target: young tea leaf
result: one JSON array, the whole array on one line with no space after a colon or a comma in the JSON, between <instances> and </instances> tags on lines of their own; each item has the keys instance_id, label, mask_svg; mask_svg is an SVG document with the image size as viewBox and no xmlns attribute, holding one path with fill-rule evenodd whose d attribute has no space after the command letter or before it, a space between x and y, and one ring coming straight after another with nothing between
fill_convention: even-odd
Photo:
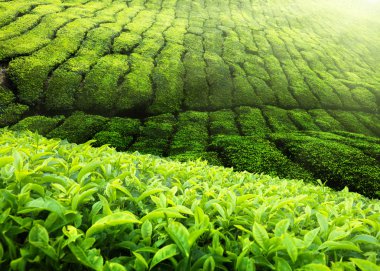
<instances>
[{"instance_id":1,"label":"young tea leaf","mask_svg":"<svg viewBox=\"0 0 380 271\"><path fill-rule=\"evenodd\" d=\"M141 223L132 213L125 211L124 212L114 213L100 219L88 229L86 233L86 237L92 236L94 234L100 231L102 231L108 228L115 226L133 223L137 223L137 224Z\"/></svg>"}]
</instances>

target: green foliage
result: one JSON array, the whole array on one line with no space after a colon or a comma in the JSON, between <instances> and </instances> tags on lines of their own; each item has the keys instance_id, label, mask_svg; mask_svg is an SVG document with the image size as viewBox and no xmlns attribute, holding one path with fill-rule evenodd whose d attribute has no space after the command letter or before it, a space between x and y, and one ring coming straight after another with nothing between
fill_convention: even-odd
<instances>
[{"instance_id":1,"label":"green foliage","mask_svg":"<svg viewBox=\"0 0 380 271\"><path fill-rule=\"evenodd\" d=\"M108 55L101 58L92 70L88 74L84 82L83 88L78 95L77 107L89 111L107 114L113 109L119 93L117 92L119 82L129 69L128 62L128 57L123 55L113 54L115 55Z\"/></svg>"},{"instance_id":2,"label":"green foliage","mask_svg":"<svg viewBox=\"0 0 380 271\"><path fill-rule=\"evenodd\" d=\"M215 135L238 135L239 133L237 126L236 128L235 115L231 110L223 110L221 111L210 112L209 116L210 120L210 134L214 136Z\"/></svg>"},{"instance_id":3,"label":"green foliage","mask_svg":"<svg viewBox=\"0 0 380 271\"><path fill-rule=\"evenodd\" d=\"M212 140L210 147L213 150L219 153L223 165L231 167L238 171L245 171L268 174L272 176L277 176L284 178L312 180L312 175L300 166L290 160L276 148L274 144L263 138L251 137L227 136L218 136Z\"/></svg>"},{"instance_id":4,"label":"green foliage","mask_svg":"<svg viewBox=\"0 0 380 271\"><path fill-rule=\"evenodd\" d=\"M93 115L86 114L82 112L76 112L69 117L65 119L64 123L56 128L50 132L47 136L51 138L59 138L66 139L70 142L78 143L82 143L87 141L91 139L94 134L102 130L105 126L107 119L101 116Z\"/></svg>"},{"instance_id":5,"label":"green foliage","mask_svg":"<svg viewBox=\"0 0 380 271\"><path fill-rule=\"evenodd\" d=\"M155 87L155 93L153 102L148 109L152 114L171 112L171 113L179 111L183 97L183 82L184 68L182 63L180 60L185 49L182 45L172 44L164 48L161 52L158 58L156 67L154 68L152 77Z\"/></svg>"},{"instance_id":6,"label":"green foliage","mask_svg":"<svg viewBox=\"0 0 380 271\"><path fill-rule=\"evenodd\" d=\"M128 110L145 110L153 98L153 91L151 79L153 68L154 67L152 59L148 57L138 54L134 53L130 55L131 70L126 76L124 81L121 85L119 91L119 96L115 104L116 109L121 112L128 112Z\"/></svg>"},{"instance_id":7,"label":"green foliage","mask_svg":"<svg viewBox=\"0 0 380 271\"><path fill-rule=\"evenodd\" d=\"M178 121L175 133L172 140L170 148L170 155L173 156L181 155L182 154L186 156L188 152L195 153L203 153L206 149L208 142L209 135L208 134L208 120L209 122L208 114L205 112L187 111L187 112L179 114Z\"/></svg>"},{"instance_id":8,"label":"green foliage","mask_svg":"<svg viewBox=\"0 0 380 271\"><path fill-rule=\"evenodd\" d=\"M264 117L266 117L268 121L268 123L274 132L284 132L297 131L298 129L289 117L288 115L288 111L283 109L271 106L268 106L262 109Z\"/></svg>"},{"instance_id":9,"label":"green foliage","mask_svg":"<svg viewBox=\"0 0 380 271\"><path fill-rule=\"evenodd\" d=\"M20 120L22 119L23 115L27 112L29 108L28 106L16 103L12 103L10 104L9 104L5 107L1 107L0 112L0 126L2 127L14 124Z\"/></svg>"},{"instance_id":10,"label":"green foliage","mask_svg":"<svg viewBox=\"0 0 380 271\"><path fill-rule=\"evenodd\" d=\"M50 117L42 116L32 116L23 119L16 124L11 127L12 130L16 130L20 131L25 130L29 130L33 132L36 132L40 134L45 136L57 126L64 120L63 116Z\"/></svg>"},{"instance_id":11,"label":"green foliage","mask_svg":"<svg viewBox=\"0 0 380 271\"><path fill-rule=\"evenodd\" d=\"M0 154L1 172L0 193L2 200L0 204L0 244L1 270L16 270L163 270L223 269L230 270L328 270L345 267L354 271L356 265L360 270L376 270L380 262L377 251L380 245L378 234L380 227L376 214L380 210L379 202L347 191L335 192L325 187L316 186L295 180L290 181L247 173L236 173L229 169L209 166L203 161L182 163L138 154L119 153L107 147L93 148L88 144L78 145L56 140L49 140L32 133L12 133L3 129L0 135Z\"/></svg>"},{"instance_id":12,"label":"green foliage","mask_svg":"<svg viewBox=\"0 0 380 271\"><path fill-rule=\"evenodd\" d=\"M127 149L127 148L133 140L133 137L129 136L126 137L122 135L118 132L112 131L102 131L97 133L96 133L94 137L92 138L97 141L94 144L94 146L101 146L107 144L108 144L112 147L115 147L117 150L122 151Z\"/></svg>"},{"instance_id":13,"label":"green foliage","mask_svg":"<svg viewBox=\"0 0 380 271\"><path fill-rule=\"evenodd\" d=\"M360 133L372 136L373 134L370 130L365 127L355 115L354 113L345 111L337 110L333 110L335 111L329 111L329 113L343 125L345 131L356 133Z\"/></svg>"},{"instance_id":14,"label":"green foliage","mask_svg":"<svg viewBox=\"0 0 380 271\"><path fill-rule=\"evenodd\" d=\"M244 107L239 107L236 111L238 115L238 121L241 127L241 130L244 136L265 136L266 134L271 132L270 128L268 127L260 109L256 108Z\"/></svg>"},{"instance_id":15,"label":"green foliage","mask_svg":"<svg viewBox=\"0 0 380 271\"><path fill-rule=\"evenodd\" d=\"M326 181L329 186L338 189L342 189L346 186L353 191L357 191L369 197L377 197L380 190L379 182L380 174L380 166L377 160L364 154L363 152L356 148L345 145L341 142L325 140L302 134L293 133L295 134L274 134L269 137L285 152L288 153L292 160L299 163L312 172L315 177L320 179L324 182Z\"/></svg>"},{"instance_id":16,"label":"green foliage","mask_svg":"<svg viewBox=\"0 0 380 271\"><path fill-rule=\"evenodd\" d=\"M0 85L0 107L5 107L13 102L14 102L15 98L16 98L12 91L7 88L4 87Z\"/></svg>"}]
</instances>

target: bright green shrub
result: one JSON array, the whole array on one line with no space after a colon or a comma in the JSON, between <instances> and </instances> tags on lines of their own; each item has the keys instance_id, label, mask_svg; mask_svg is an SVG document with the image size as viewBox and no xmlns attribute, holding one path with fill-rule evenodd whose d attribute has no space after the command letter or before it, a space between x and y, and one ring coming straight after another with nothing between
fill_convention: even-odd
<instances>
[{"instance_id":1,"label":"bright green shrub","mask_svg":"<svg viewBox=\"0 0 380 271\"><path fill-rule=\"evenodd\" d=\"M257 95L258 99L262 101L262 104L267 105L277 105L277 99L274 92L268 85L265 81L259 78L252 76L248 76L248 80L250 83L254 88Z\"/></svg>"},{"instance_id":2,"label":"bright green shrub","mask_svg":"<svg viewBox=\"0 0 380 271\"><path fill-rule=\"evenodd\" d=\"M185 49L182 45L176 44L168 44L161 52L157 60L157 64L153 71L152 77L155 88L153 103L149 106L148 111L153 114L157 114L169 112L177 112L180 110L183 97L183 85L184 67L181 58Z\"/></svg>"},{"instance_id":3,"label":"bright green shrub","mask_svg":"<svg viewBox=\"0 0 380 271\"><path fill-rule=\"evenodd\" d=\"M206 64L201 53L195 51L186 53L183 60L185 70L184 83L184 92L185 94L184 105L187 109L192 110L204 110L208 108L209 104L208 93L209 95L209 89L207 81L207 76L205 71L206 67Z\"/></svg>"},{"instance_id":4,"label":"bright green shrub","mask_svg":"<svg viewBox=\"0 0 380 271\"><path fill-rule=\"evenodd\" d=\"M132 22L127 25L126 26L126 30L127 30L132 33L135 33L139 35L141 34L147 29L154 23L155 16L157 12L153 10L144 9L132 20Z\"/></svg>"},{"instance_id":5,"label":"bright green shrub","mask_svg":"<svg viewBox=\"0 0 380 271\"><path fill-rule=\"evenodd\" d=\"M112 131L101 131L97 133L96 133L93 138L97 142L94 142L94 146L101 146L107 144L108 144L112 147L113 147L117 148L115 149L121 151L126 150L128 146L132 143L133 139L133 137L129 136L126 137L122 135L118 132Z\"/></svg>"},{"instance_id":6,"label":"bright green shrub","mask_svg":"<svg viewBox=\"0 0 380 271\"><path fill-rule=\"evenodd\" d=\"M115 117L110 119L107 123L104 130L108 131L117 132L124 136L135 136L139 135L141 122L138 119L126 118Z\"/></svg>"},{"instance_id":7,"label":"bright green shrub","mask_svg":"<svg viewBox=\"0 0 380 271\"><path fill-rule=\"evenodd\" d=\"M327 181L327 185L336 189L343 189L346 185L350 190L359 192L369 197L379 197L380 185L378 181L380 178L380 165L375 159L368 156L358 149L345 145L339 142L334 142L320 139L302 134L272 134L271 138L283 151L289 154L293 161L299 163L305 168L312 172L315 177L320 179L324 182Z\"/></svg>"},{"instance_id":8,"label":"bright green shrub","mask_svg":"<svg viewBox=\"0 0 380 271\"><path fill-rule=\"evenodd\" d=\"M16 20L0 29L0 40L5 40L19 35L36 26L39 20L41 20L42 16L53 13L56 13L62 10L62 7L55 5L41 5L33 9L31 14L27 14L21 17L18 17Z\"/></svg>"},{"instance_id":9,"label":"bright green shrub","mask_svg":"<svg viewBox=\"0 0 380 271\"><path fill-rule=\"evenodd\" d=\"M43 116L31 116L25 118L21 120L16 124L11 127L12 130L16 130L20 131L25 130L29 130L33 132L36 132L40 134L45 136L46 135L56 127L64 120L64 116L49 117Z\"/></svg>"},{"instance_id":10,"label":"bright green shrub","mask_svg":"<svg viewBox=\"0 0 380 271\"><path fill-rule=\"evenodd\" d=\"M107 27L99 27L88 32L85 39L76 56L71 58L52 73L48 86L45 92L45 106L48 110L55 111L68 111L73 110L77 93L80 88L83 77L89 72L91 68L98 60L97 58L109 52L112 38L116 33L116 31Z\"/></svg>"},{"instance_id":11,"label":"bright green shrub","mask_svg":"<svg viewBox=\"0 0 380 271\"><path fill-rule=\"evenodd\" d=\"M265 63L263 59L256 55L247 55L246 57L246 61L243 66L245 71L248 75L256 77L261 79L265 81L269 81L270 77L268 73L265 68Z\"/></svg>"},{"instance_id":12,"label":"bright green shrub","mask_svg":"<svg viewBox=\"0 0 380 271\"><path fill-rule=\"evenodd\" d=\"M48 15L43 18L40 24L31 30L21 35L5 41L0 44L0 60L13 57L19 55L29 54L42 47L50 43L56 31L71 21L94 11L94 7L97 6L95 10L100 8L103 4L99 2L97 3L92 1L87 4L80 7L81 8L72 7L67 9L63 12Z\"/></svg>"},{"instance_id":13,"label":"bright green shrub","mask_svg":"<svg viewBox=\"0 0 380 271\"><path fill-rule=\"evenodd\" d=\"M101 58L89 73L84 81L83 89L80 90L77 101L77 107L88 111L109 114L109 112L113 110L114 104L118 98L118 92L117 90L120 79L126 74L129 69L128 60L127 56L115 54L107 55Z\"/></svg>"},{"instance_id":14,"label":"bright green shrub","mask_svg":"<svg viewBox=\"0 0 380 271\"><path fill-rule=\"evenodd\" d=\"M124 54L128 53L142 41L141 36L135 33L131 32L122 32L115 40L113 46L113 50L115 53L119 53Z\"/></svg>"},{"instance_id":15,"label":"bright green shrub","mask_svg":"<svg viewBox=\"0 0 380 271\"><path fill-rule=\"evenodd\" d=\"M153 91L151 78L154 65L152 58L146 57L142 55L133 53L129 58L131 67L131 71L125 76L125 79L118 90L119 94L115 103L116 110L120 112L127 112L132 110L139 111L145 111L147 107L153 98Z\"/></svg>"},{"instance_id":16,"label":"bright green shrub","mask_svg":"<svg viewBox=\"0 0 380 271\"><path fill-rule=\"evenodd\" d=\"M294 98L298 101L299 106L306 109L315 108L321 106L318 100L315 96L310 90L308 85L306 84L303 76L298 70L294 64L292 60L287 60L283 62L283 69L288 79L289 83L289 91L293 94Z\"/></svg>"},{"instance_id":17,"label":"bright green shrub","mask_svg":"<svg viewBox=\"0 0 380 271\"><path fill-rule=\"evenodd\" d=\"M238 113L237 120L241 128L242 134L245 136L260 136L262 137L271 132L270 128L268 127L260 109L244 106L242 107L238 107L236 110L237 115Z\"/></svg>"},{"instance_id":18,"label":"bright green shrub","mask_svg":"<svg viewBox=\"0 0 380 271\"><path fill-rule=\"evenodd\" d=\"M246 53L244 47L241 43L238 36L235 32L230 31L228 35L224 40L223 45L223 52L222 56L225 62L229 64L243 64L245 60Z\"/></svg>"},{"instance_id":19,"label":"bright green shrub","mask_svg":"<svg viewBox=\"0 0 380 271\"><path fill-rule=\"evenodd\" d=\"M26 105L15 103L11 103L6 106L4 106L0 107L0 127L2 127L14 124L20 120L27 111L28 111L29 107Z\"/></svg>"},{"instance_id":20,"label":"bright green shrub","mask_svg":"<svg viewBox=\"0 0 380 271\"><path fill-rule=\"evenodd\" d=\"M87 30L95 25L93 21L85 19L81 19L68 24L57 32L57 38L48 45L30 56L19 58L17 58L11 62L9 68L10 76L17 86L20 100L30 105L38 103L43 93L44 84L48 77L49 72L53 69L54 66L63 62L68 57L77 50Z\"/></svg>"},{"instance_id":21,"label":"bright green shrub","mask_svg":"<svg viewBox=\"0 0 380 271\"><path fill-rule=\"evenodd\" d=\"M207 51L204 55L207 66L206 65L207 80L209 84L210 96L209 94L210 104L210 110L217 110L223 108L227 108L231 107L232 103L232 96L233 86L228 66L219 55Z\"/></svg>"},{"instance_id":22,"label":"bright green shrub","mask_svg":"<svg viewBox=\"0 0 380 271\"><path fill-rule=\"evenodd\" d=\"M107 121L107 118L101 116L93 115L86 114L82 112L76 112L72 114L72 115L65 119L64 123L53 130L47 135L50 138L57 138L66 139L70 142L77 143L81 143L85 142L89 140L98 132L103 130Z\"/></svg>"},{"instance_id":23,"label":"bright green shrub","mask_svg":"<svg viewBox=\"0 0 380 271\"><path fill-rule=\"evenodd\" d=\"M205 29L205 33L203 34L204 38L204 42L203 47L204 45L205 52L209 52L213 54L222 55L223 47L223 40L222 31L216 28L216 24L220 25L218 24L220 23L216 21L214 26L211 27L213 28L208 28ZM207 21L211 24L212 24L212 20ZM207 25L203 26L207 27Z\"/></svg>"},{"instance_id":24,"label":"bright green shrub","mask_svg":"<svg viewBox=\"0 0 380 271\"><path fill-rule=\"evenodd\" d=\"M32 3L22 1L20 2L1 2L0 4L0 8L2 11L0 14L0 27L1 27L11 22L19 15L27 12L32 9Z\"/></svg>"}]
</instances>

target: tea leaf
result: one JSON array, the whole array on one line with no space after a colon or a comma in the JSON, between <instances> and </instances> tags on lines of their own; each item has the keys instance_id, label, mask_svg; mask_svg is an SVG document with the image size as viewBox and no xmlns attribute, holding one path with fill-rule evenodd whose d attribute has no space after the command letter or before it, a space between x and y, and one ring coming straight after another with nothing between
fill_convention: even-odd
<instances>
[{"instance_id":1,"label":"tea leaf","mask_svg":"<svg viewBox=\"0 0 380 271\"><path fill-rule=\"evenodd\" d=\"M170 244L158 250L153 257L152 261L151 261L149 270L150 270L159 263L174 256L179 254L179 252L177 249L177 245L173 244Z\"/></svg>"},{"instance_id":2,"label":"tea leaf","mask_svg":"<svg viewBox=\"0 0 380 271\"><path fill-rule=\"evenodd\" d=\"M114 213L112 214L104 217L100 219L94 224L86 231L86 237L88 237L100 231L102 231L111 227L116 226L134 223L140 224L141 223L132 213L125 211L123 212Z\"/></svg>"}]
</instances>

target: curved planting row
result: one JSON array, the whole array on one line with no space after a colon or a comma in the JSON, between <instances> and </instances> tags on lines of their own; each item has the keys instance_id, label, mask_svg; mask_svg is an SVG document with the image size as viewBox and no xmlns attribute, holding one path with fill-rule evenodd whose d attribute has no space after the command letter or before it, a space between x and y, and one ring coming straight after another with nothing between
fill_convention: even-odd
<instances>
[{"instance_id":1,"label":"curved planting row","mask_svg":"<svg viewBox=\"0 0 380 271\"><path fill-rule=\"evenodd\" d=\"M378 187L380 164L379 155L379 115L366 113L328 110L286 110L271 106L261 108L239 107L234 110L223 110L210 112L188 111L174 115L169 113L150 117L143 119L114 117L110 118L78 112L66 118L62 116L51 117L39 116L28 117L11 126L11 130L23 130L28 129L50 137L67 139L71 142L82 143L93 139L97 141L92 144L99 146L107 144L119 150L137 151L162 156L168 156L182 161L201 158L207 160L212 164L230 166L237 170L246 170L252 172L261 172L287 178L294 178L310 180L319 178L332 187L340 189L346 185L351 189L372 197L378 197ZM344 131L356 133L352 134Z\"/></svg>"}]
</instances>

